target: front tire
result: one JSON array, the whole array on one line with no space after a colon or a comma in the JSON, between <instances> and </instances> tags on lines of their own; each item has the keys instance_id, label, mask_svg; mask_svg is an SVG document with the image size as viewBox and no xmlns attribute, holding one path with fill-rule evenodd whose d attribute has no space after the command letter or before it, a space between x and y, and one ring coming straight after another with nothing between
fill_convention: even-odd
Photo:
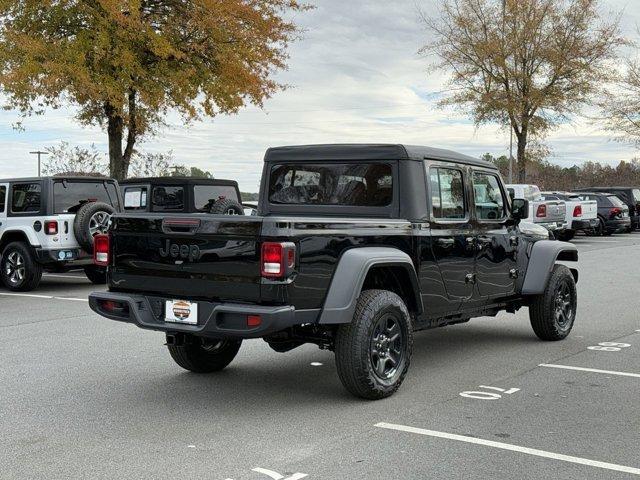
<instances>
[{"instance_id":1,"label":"front tire","mask_svg":"<svg viewBox=\"0 0 640 480\"><path fill-rule=\"evenodd\" d=\"M242 340L235 340L227 339L223 340L215 339L210 339L185 335L184 343L178 346L169 344L167 346L172 359L181 367L195 373L210 373L220 371L229 365L233 360L237 354L241 346Z\"/></svg>"},{"instance_id":2,"label":"front tire","mask_svg":"<svg viewBox=\"0 0 640 480\"><path fill-rule=\"evenodd\" d=\"M577 302L577 293L575 280L569 268L563 265L556 265L551 274L544 293L535 297L531 303L529 309L530 321L535 334L541 339L547 341L554 341L561 340L567 337L571 330L575 321Z\"/></svg>"},{"instance_id":3,"label":"front tire","mask_svg":"<svg viewBox=\"0 0 640 480\"><path fill-rule=\"evenodd\" d=\"M397 391L404 379L409 367L413 344L413 331L410 316L405 304L397 294L384 290L365 290L359 297L352 323L340 325L336 335L335 346L336 364L339 377L345 388L355 396L373 400L388 397Z\"/></svg>"},{"instance_id":4,"label":"front tire","mask_svg":"<svg viewBox=\"0 0 640 480\"><path fill-rule=\"evenodd\" d=\"M9 290L16 291L30 291L37 288L42 278L43 268L35 259L34 253L30 246L22 242L12 242L3 250L1 265L1 274L3 283Z\"/></svg>"}]
</instances>

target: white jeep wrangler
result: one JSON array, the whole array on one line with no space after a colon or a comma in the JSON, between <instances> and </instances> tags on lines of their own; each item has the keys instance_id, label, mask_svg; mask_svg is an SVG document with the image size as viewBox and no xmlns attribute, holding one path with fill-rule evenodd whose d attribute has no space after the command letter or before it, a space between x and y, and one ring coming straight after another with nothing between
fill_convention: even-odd
<instances>
[{"instance_id":1,"label":"white jeep wrangler","mask_svg":"<svg viewBox=\"0 0 640 480\"><path fill-rule=\"evenodd\" d=\"M43 271L62 272L81 267L91 282L98 284L106 282L105 270L92 264L93 237L97 234L106 232L111 214L120 210L119 188L117 182L111 179L88 177L41 177L36 178L0 180L0 277L7 288L14 291L27 291L35 289L41 280Z\"/></svg>"}]
</instances>

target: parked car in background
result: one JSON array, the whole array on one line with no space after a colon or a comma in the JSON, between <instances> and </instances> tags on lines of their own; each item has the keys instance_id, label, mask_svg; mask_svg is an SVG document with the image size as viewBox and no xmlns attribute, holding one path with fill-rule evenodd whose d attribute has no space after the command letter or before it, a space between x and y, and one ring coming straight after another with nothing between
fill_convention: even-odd
<instances>
[{"instance_id":1,"label":"parked car in background","mask_svg":"<svg viewBox=\"0 0 640 480\"><path fill-rule=\"evenodd\" d=\"M116 180L87 177L41 177L0 180L0 250L2 254L0 265L0 276L5 286L13 291L26 291L35 289L39 284L44 270L59 272L81 267L91 282L99 284L106 282L105 268L93 266L92 257L94 235L107 231L111 214L120 210L119 188Z\"/></svg>"},{"instance_id":2,"label":"parked car in background","mask_svg":"<svg viewBox=\"0 0 640 480\"><path fill-rule=\"evenodd\" d=\"M220 213L236 215L244 215L244 209L241 203L241 197L237 182L231 180L198 178L194 177L150 177L130 179L121 182L121 188L125 212L192 213Z\"/></svg>"},{"instance_id":3,"label":"parked car in background","mask_svg":"<svg viewBox=\"0 0 640 480\"><path fill-rule=\"evenodd\" d=\"M586 200L596 200L598 207L598 224L596 228L596 233L600 235L610 235L614 233L628 231L632 222L629 217L629 209L617 196L609 193L593 192L587 192L585 193L579 193L580 198Z\"/></svg>"},{"instance_id":4,"label":"parked car in background","mask_svg":"<svg viewBox=\"0 0 640 480\"><path fill-rule=\"evenodd\" d=\"M540 190L536 185L518 184L507 184L506 186L510 196L513 199L524 199L528 201L529 207L529 214L525 221L543 226L555 235L562 234L570 227L566 220L566 206L564 201L560 200L543 200Z\"/></svg>"},{"instance_id":5,"label":"parked car in background","mask_svg":"<svg viewBox=\"0 0 640 480\"><path fill-rule=\"evenodd\" d=\"M640 188L636 187L618 187L591 187L583 189L577 189L573 192L593 192L610 193L616 195L629 209L629 215L631 223L629 230L635 230L640 228Z\"/></svg>"},{"instance_id":6,"label":"parked car in background","mask_svg":"<svg viewBox=\"0 0 640 480\"><path fill-rule=\"evenodd\" d=\"M557 234L557 239L565 241L569 241L574 237L576 233L581 231L588 234L594 233L598 225L598 209L596 200L583 200L577 193L554 191L552 192L542 192L542 198L545 200L561 200L565 202L566 208L566 222L568 226L565 230Z\"/></svg>"}]
</instances>

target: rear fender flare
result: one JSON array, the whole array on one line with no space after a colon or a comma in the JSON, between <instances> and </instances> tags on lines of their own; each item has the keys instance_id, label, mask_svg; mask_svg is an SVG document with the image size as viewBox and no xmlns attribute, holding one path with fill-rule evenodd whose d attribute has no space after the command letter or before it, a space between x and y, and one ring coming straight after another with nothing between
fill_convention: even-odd
<instances>
[{"instance_id":1,"label":"rear fender flare","mask_svg":"<svg viewBox=\"0 0 640 480\"><path fill-rule=\"evenodd\" d=\"M403 267L407 272L412 285L412 290L417 307L418 313L422 313L422 304L417 276L414 265L409 255L399 249L388 247L364 247L350 249L343 254L334 273L319 320L319 324L342 324L351 322L355 311L357 301L368 273L372 267L383 266Z\"/></svg>"},{"instance_id":2,"label":"rear fender flare","mask_svg":"<svg viewBox=\"0 0 640 480\"><path fill-rule=\"evenodd\" d=\"M521 292L524 295L538 295L544 293L550 276L556 263L559 261L578 262L578 251L576 246L572 244L564 242L547 240L540 240L533 244ZM572 273L576 282L578 281L578 270L574 267L570 267Z\"/></svg>"}]
</instances>

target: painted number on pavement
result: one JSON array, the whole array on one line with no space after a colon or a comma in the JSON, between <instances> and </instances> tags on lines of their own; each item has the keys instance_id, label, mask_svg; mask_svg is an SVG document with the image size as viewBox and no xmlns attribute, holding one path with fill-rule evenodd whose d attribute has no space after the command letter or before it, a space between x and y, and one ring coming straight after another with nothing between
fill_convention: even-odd
<instances>
[{"instance_id":1,"label":"painted number on pavement","mask_svg":"<svg viewBox=\"0 0 640 480\"><path fill-rule=\"evenodd\" d=\"M488 386L480 385L479 387L480 389L491 390L489 391L469 391L461 392L459 395L463 397L468 398L483 400L497 400L503 397L501 395L511 395L521 390L518 388L503 389L503 388Z\"/></svg>"},{"instance_id":2,"label":"painted number on pavement","mask_svg":"<svg viewBox=\"0 0 640 480\"><path fill-rule=\"evenodd\" d=\"M590 350L602 351L615 352L619 351L623 348L627 348L631 346L631 345L627 343L606 342L602 342L595 346L586 347Z\"/></svg>"}]
</instances>

